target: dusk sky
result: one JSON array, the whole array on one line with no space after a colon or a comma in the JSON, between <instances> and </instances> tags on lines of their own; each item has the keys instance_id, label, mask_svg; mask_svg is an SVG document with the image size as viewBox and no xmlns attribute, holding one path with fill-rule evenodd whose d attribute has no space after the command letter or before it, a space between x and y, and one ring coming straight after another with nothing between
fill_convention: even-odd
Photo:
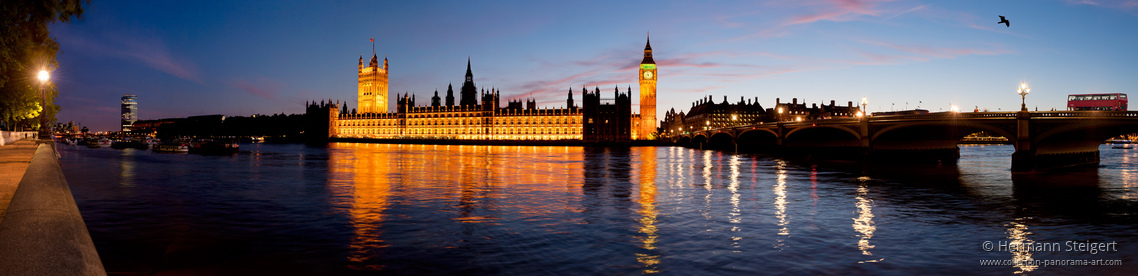
<instances>
[{"instance_id":1,"label":"dusk sky","mask_svg":"<svg viewBox=\"0 0 1138 276\"><path fill-rule=\"evenodd\" d=\"M292 1L239 2L92 1L81 20L50 26L61 47L53 78L60 90L61 122L76 121L95 131L118 130L119 98L124 94L138 94L141 120L215 114L246 116L253 114L304 113L304 101L327 99L346 101L355 109L358 58L372 56L372 36L380 60L386 55L390 63L390 97L406 92L417 95L419 105L426 105L436 89L444 96L448 83L460 88L469 57L478 87L501 89L503 100L532 97L543 107L562 107L570 87L579 101L582 86L611 94L614 88L638 90L637 71L648 31L658 66L658 118L671 108L686 112L694 100L710 95L717 101L757 97L765 108L795 98L811 103L859 101L867 96L870 111L923 108L937 113L955 105L970 113L975 107L997 111L1019 110L1020 100L1014 89L1024 80L1032 87L1026 103L1033 110L1065 109L1067 94L1114 92L1138 94L1138 1L646 1L467 1L445 2L395 1L326 2ZM995 23L1005 15L1011 27Z\"/></svg>"}]
</instances>

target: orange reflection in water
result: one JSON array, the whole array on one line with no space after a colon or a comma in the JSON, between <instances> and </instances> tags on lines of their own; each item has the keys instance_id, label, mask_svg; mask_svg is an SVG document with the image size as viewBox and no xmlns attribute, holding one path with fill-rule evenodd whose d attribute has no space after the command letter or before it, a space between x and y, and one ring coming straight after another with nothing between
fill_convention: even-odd
<instances>
[{"instance_id":1,"label":"orange reflection in water","mask_svg":"<svg viewBox=\"0 0 1138 276\"><path fill-rule=\"evenodd\" d=\"M385 211L392 205L423 203L442 204L440 212L450 214L451 220L461 223L498 223L504 216L516 220L540 221L563 212L580 212L581 207L570 203L570 199L581 196L584 172L583 148L573 147L434 145L416 145L341 143L331 143L329 147L329 187L336 198L334 204L349 216L354 233L348 258L354 269L376 270L384 267L365 265L372 260L381 260L381 249L390 244L384 240L382 228L386 218ZM451 248L464 241L455 241L437 246ZM563 225L565 221L547 221L547 225Z\"/></svg>"},{"instance_id":2,"label":"orange reflection in water","mask_svg":"<svg viewBox=\"0 0 1138 276\"><path fill-rule=\"evenodd\" d=\"M637 168L639 188L639 194L638 201L641 207L639 211L641 216L640 223L641 225L640 230L645 236L641 238L642 248L648 250L652 251L656 250L656 245L658 236L656 224L658 212L656 209L656 198L657 194L656 183L657 166L656 147L635 147L631 149L634 154L634 163L640 164ZM659 273L657 266L660 262L660 255L654 252L650 254L637 253L637 260L643 264L645 268L643 273Z\"/></svg>"},{"instance_id":3,"label":"orange reflection in water","mask_svg":"<svg viewBox=\"0 0 1138 276\"><path fill-rule=\"evenodd\" d=\"M364 265L359 265L379 256L378 249L388 246L383 240L380 228L384 218L384 212L388 206L388 199L391 193L391 188L387 175L393 171L389 153L392 145L378 144L350 144L338 143L330 145L328 162L329 170L329 188L336 201L332 203L346 211L353 229L353 237L349 244L350 250L348 260L353 263L351 268L373 270L383 268Z\"/></svg>"}]
</instances>

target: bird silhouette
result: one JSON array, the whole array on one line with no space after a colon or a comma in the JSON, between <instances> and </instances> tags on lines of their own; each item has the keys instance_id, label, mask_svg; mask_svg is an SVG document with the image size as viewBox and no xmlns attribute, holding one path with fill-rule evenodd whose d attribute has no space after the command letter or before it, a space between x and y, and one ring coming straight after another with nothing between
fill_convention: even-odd
<instances>
[{"instance_id":1,"label":"bird silhouette","mask_svg":"<svg viewBox=\"0 0 1138 276\"><path fill-rule=\"evenodd\" d=\"M1010 27L1010 23L1009 21L1005 19L1005 17L1001 15L1002 16L999 16L1001 20L1000 22L997 22L997 24L1004 24L1008 27Z\"/></svg>"}]
</instances>

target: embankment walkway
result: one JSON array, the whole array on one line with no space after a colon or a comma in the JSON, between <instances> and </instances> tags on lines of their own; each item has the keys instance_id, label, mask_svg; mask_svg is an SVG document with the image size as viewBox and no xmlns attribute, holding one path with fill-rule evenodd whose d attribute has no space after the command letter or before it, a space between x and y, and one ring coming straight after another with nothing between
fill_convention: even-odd
<instances>
[{"instance_id":1,"label":"embankment walkway","mask_svg":"<svg viewBox=\"0 0 1138 276\"><path fill-rule=\"evenodd\" d=\"M0 223L2 223L5 212L9 205L17 189L19 183L23 177L34 154L37 148L37 143L33 140L22 140L11 144L0 146Z\"/></svg>"},{"instance_id":2,"label":"embankment walkway","mask_svg":"<svg viewBox=\"0 0 1138 276\"><path fill-rule=\"evenodd\" d=\"M0 275L107 275L62 171L52 140L35 141L21 141L0 147L0 209L0 270Z\"/></svg>"}]
</instances>

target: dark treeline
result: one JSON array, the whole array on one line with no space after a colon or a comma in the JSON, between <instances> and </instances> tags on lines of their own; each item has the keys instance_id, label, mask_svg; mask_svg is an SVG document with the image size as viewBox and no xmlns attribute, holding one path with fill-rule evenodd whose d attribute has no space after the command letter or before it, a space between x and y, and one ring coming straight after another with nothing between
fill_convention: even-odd
<instances>
[{"instance_id":1,"label":"dark treeline","mask_svg":"<svg viewBox=\"0 0 1138 276\"><path fill-rule=\"evenodd\" d=\"M183 136L196 137L239 137L264 136L267 141L290 142L303 142L304 114L293 114L289 115L275 114L276 115L237 116L231 117L219 115L195 116L177 120L172 123L162 125L157 128L156 135L162 139L166 139Z\"/></svg>"}]
</instances>

